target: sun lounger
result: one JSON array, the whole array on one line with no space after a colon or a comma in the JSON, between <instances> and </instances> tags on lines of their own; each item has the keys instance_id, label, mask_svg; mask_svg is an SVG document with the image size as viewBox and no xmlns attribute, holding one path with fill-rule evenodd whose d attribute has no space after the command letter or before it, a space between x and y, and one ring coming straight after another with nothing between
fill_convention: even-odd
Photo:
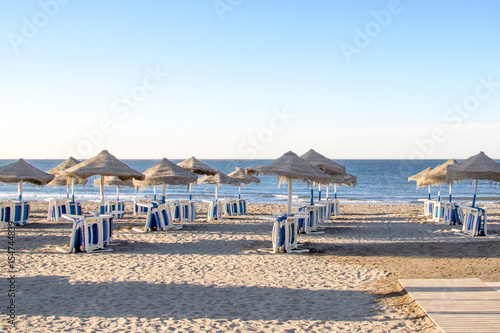
<instances>
[{"instance_id":1,"label":"sun lounger","mask_svg":"<svg viewBox=\"0 0 500 333\"><path fill-rule=\"evenodd\" d=\"M162 230L160 223L160 217L158 209L158 205L154 202L144 203L137 202L136 205L141 207L141 211L146 210L147 214L144 228L133 227L132 230L139 232L147 232L155 230Z\"/></svg>"},{"instance_id":2,"label":"sun lounger","mask_svg":"<svg viewBox=\"0 0 500 333\"><path fill-rule=\"evenodd\" d=\"M320 220L319 215L319 211L321 207L317 205L307 205L309 206L304 206L299 208L299 212L306 212L309 217L305 222L304 226L303 231L308 234L313 233L321 234L325 232L319 231L318 230L318 224Z\"/></svg>"},{"instance_id":3,"label":"sun lounger","mask_svg":"<svg viewBox=\"0 0 500 333\"><path fill-rule=\"evenodd\" d=\"M238 199L239 211L240 215L246 215L246 199Z\"/></svg>"},{"instance_id":4,"label":"sun lounger","mask_svg":"<svg viewBox=\"0 0 500 333\"><path fill-rule=\"evenodd\" d=\"M56 250L65 253L84 252L91 253L99 251L113 251L110 249L105 249L106 245L110 245L112 225L110 223L112 216L108 215L87 217L80 215L63 214L62 217L73 222L70 238L70 242L68 247L56 247Z\"/></svg>"},{"instance_id":5,"label":"sun lounger","mask_svg":"<svg viewBox=\"0 0 500 333\"><path fill-rule=\"evenodd\" d=\"M148 214L148 205L149 201L139 200L134 200L134 209L133 214L136 215L144 215Z\"/></svg>"},{"instance_id":6,"label":"sun lounger","mask_svg":"<svg viewBox=\"0 0 500 333\"><path fill-rule=\"evenodd\" d=\"M5 228L7 228L10 220L10 208L11 210L10 204L4 203L0 203L0 229Z\"/></svg>"},{"instance_id":7,"label":"sun lounger","mask_svg":"<svg viewBox=\"0 0 500 333\"><path fill-rule=\"evenodd\" d=\"M14 202L10 202L10 217L9 222L13 222L15 226L20 226L26 224L28 221L30 210L30 205L28 201L12 201Z\"/></svg>"},{"instance_id":8,"label":"sun lounger","mask_svg":"<svg viewBox=\"0 0 500 333\"><path fill-rule=\"evenodd\" d=\"M113 218L120 219L124 218L125 206L125 202L121 201L110 201L107 203L107 207L106 212L109 213L120 211L123 213L115 214Z\"/></svg>"},{"instance_id":9,"label":"sun lounger","mask_svg":"<svg viewBox=\"0 0 500 333\"><path fill-rule=\"evenodd\" d=\"M276 254L281 253L295 253L310 252L306 249L298 249L297 236L297 226L298 220L304 216L303 214L299 214L295 215L289 216L284 215L278 216L262 216L259 218L274 220L272 234L272 249L258 249L259 252L267 252Z\"/></svg>"},{"instance_id":10,"label":"sun lounger","mask_svg":"<svg viewBox=\"0 0 500 333\"><path fill-rule=\"evenodd\" d=\"M181 200L180 202L179 200L180 214L181 214L180 219L181 222L195 222L196 214L195 201L191 200Z\"/></svg>"},{"instance_id":11,"label":"sun lounger","mask_svg":"<svg viewBox=\"0 0 500 333\"><path fill-rule=\"evenodd\" d=\"M209 221L212 220L218 220L222 219L222 205L217 201L210 201L209 204L208 212L207 217Z\"/></svg>"},{"instance_id":12,"label":"sun lounger","mask_svg":"<svg viewBox=\"0 0 500 333\"><path fill-rule=\"evenodd\" d=\"M174 221L171 214L172 210L172 204L168 202L158 206L158 211L160 223L160 230L166 231L170 229L182 229L183 225L180 223L174 223Z\"/></svg>"},{"instance_id":13,"label":"sun lounger","mask_svg":"<svg viewBox=\"0 0 500 333\"><path fill-rule=\"evenodd\" d=\"M487 236L487 209L485 208L472 207L464 205L458 205L457 210L459 215L463 216L462 233L466 235L473 236Z\"/></svg>"}]
</instances>

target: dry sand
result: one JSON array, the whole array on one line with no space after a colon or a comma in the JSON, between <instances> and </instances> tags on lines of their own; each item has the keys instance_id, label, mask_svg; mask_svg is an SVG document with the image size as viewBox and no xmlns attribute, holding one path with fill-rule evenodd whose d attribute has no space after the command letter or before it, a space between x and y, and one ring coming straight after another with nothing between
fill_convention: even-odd
<instances>
[{"instance_id":1,"label":"dry sand","mask_svg":"<svg viewBox=\"0 0 500 333\"><path fill-rule=\"evenodd\" d=\"M421 205L384 205L350 204L341 206L341 216L327 226L324 235L299 235L299 241L313 252L308 254L260 254L257 249L271 247L271 221L258 220L258 215L285 209L280 205L248 204L249 215L210 223L205 220L206 205L200 205L197 223L184 224L184 229L166 232L134 233L129 228L144 225L145 216L135 217L130 214L115 223L115 240L122 244L113 247L114 252L66 254L56 252L55 246L69 243L70 223L46 221L46 204L40 203L33 207L31 223L16 229L16 303L17 315L15 329L7 321L7 279L1 278L0 332L176 332L389 332L436 332L440 331L397 283L398 278L451 278L478 277L486 281L500 281L500 237L464 237L451 232L454 226L426 222L420 215L423 209ZM500 234L500 208L489 209L489 232ZM1 231L2 277L6 277L7 231Z\"/></svg>"}]
</instances>

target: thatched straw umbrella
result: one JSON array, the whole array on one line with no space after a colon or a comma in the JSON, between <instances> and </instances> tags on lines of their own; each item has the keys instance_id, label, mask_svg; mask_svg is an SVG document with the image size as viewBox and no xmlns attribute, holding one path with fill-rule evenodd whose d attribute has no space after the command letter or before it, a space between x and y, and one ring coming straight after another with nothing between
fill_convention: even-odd
<instances>
[{"instance_id":1,"label":"thatched straw umbrella","mask_svg":"<svg viewBox=\"0 0 500 333\"><path fill-rule=\"evenodd\" d=\"M447 174L447 167L457 163L455 159L451 159L446 162L423 174L417 179L417 188L419 188L426 185L429 186L434 184L438 184L438 202L441 198L441 184L447 182L446 178ZM449 182L449 201L452 202L452 182Z\"/></svg>"},{"instance_id":2,"label":"thatched straw umbrella","mask_svg":"<svg viewBox=\"0 0 500 333\"><path fill-rule=\"evenodd\" d=\"M57 166L52 169L50 169L47 173L55 175L55 177L52 181L47 184L50 186L67 186L67 196L69 199L69 189L71 185L72 201L74 202L74 184L82 185L86 185L88 181L87 179L82 179L71 177L66 177L61 174L66 170L71 167L80 163L81 162L71 157L69 158Z\"/></svg>"},{"instance_id":3,"label":"thatched straw umbrella","mask_svg":"<svg viewBox=\"0 0 500 333\"><path fill-rule=\"evenodd\" d=\"M215 175L217 171L204 163L200 161L193 156L192 157L182 162L178 163L178 167L179 166L189 171L199 175ZM190 200L192 200L192 186L190 183L189 188L190 196Z\"/></svg>"},{"instance_id":4,"label":"thatched straw umbrella","mask_svg":"<svg viewBox=\"0 0 500 333\"><path fill-rule=\"evenodd\" d=\"M96 175L100 175L101 177L100 191L101 201L101 213L104 212L105 207L104 190L104 182L106 176L118 176L121 180L136 179L144 179L144 175L133 169L124 163L120 161L114 156L104 149L97 155L92 158L67 169L63 173L63 175L71 177L76 177L84 179Z\"/></svg>"},{"instance_id":5,"label":"thatched straw umbrella","mask_svg":"<svg viewBox=\"0 0 500 333\"><path fill-rule=\"evenodd\" d=\"M161 161L144 171L145 179L143 180L133 180L134 184L137 188L149 186L163 185L162 203L165 203L165 192L166 184L173 185L189 185L197 181L198 176L195 174L171 162L164 157Z\"/></svg>"},{"instance_id":6,"label":"thatched straw umbrella","mask_svg":"<svg viewBox=\"0 0 500 333\"><path fill-rule=\"evenodd\" d=\"M119 178L115 176L110 176L112 177L106 177L104 181L104 186L116 186L117 192L117 201L119 201L120 187L121 186L134 187L134 185L131 179L124 181ZM94 186L96 187L100 187L101 182L101 178L96 178L94 181Z\"/></svg>"},{"instance_id":7,"label":"thatched straw umbrella","mask_svg":"<svg viewBox=\"0 0 500 333\"><path fill-rule=\"evenodd\" d=\"M208 175L198 179L198 184L214 184L216 185L215 190L215 201L218 201L218 187L223 184L227 184L231 185L238 186L242 183L241 182L234 179L217 170L215 175Z\"/></svg>"},{"instance_id":8,"label":"thatched straw umbrella","mask_svg":"<svg viewBox=\"0 0 500 333\"><path fill-rule=\"evenodd\" d=\"M429 167L412 176L408 177L408 181L414 181L419 182L417 181L427 173L431 171L432 169L433 168ZM431 187L432 186L428 185L428 198L430 201L431 197Z\"/></svg>"},{"instance_id":9,"label":"thatched straw umbrella","mask_svg":"<svg viewBox=\"0 0 500 333\"><path fill-rule=\"evenodd\" d=\"M476 199L478 183L479 180L486 180L497 183L500 182L500 164L488 157L483 151L461 162L447 167L447 175L446 182L453 182L466 180L475 181L475 189L472 204L474 208Z\"/></svg>"},{"instance_id":10,"label":"thatched straw umbrella","mask_svg":"<svg viewBox=\"0 0 500 333\"><path fill-rule=\"evenodd\" d=\"M332 176L342 175L346 175L346 170L345 166L339 164L329 159L323 155L318 153L311 148L309 151L300 156L302 158L311 164L325 173ZM318 197L321 201L321 183L318 183L319 195ZM313 204L313 189L311 186L311 204ZM329 185L327 188L327 194L329 191Z\"/></svg>"},{"instance_id":11,"label":"thatched straw umbrella","mask_svg":"<svg viewBox=\"0 0 500 333\"><path fill-rule=\"evenodd\" d=\"M0 167L0 182L7 183L18 183L18 195L19 201L22 201L23 182L26 182L41 186L46 184L52 180L55 176L42 171L28 163L22 158L14 162L4 166Z\"/></svg>"},{"instance_id":12,"label":"thatched straw umbrella","mask_svg":"<svg viewBox=\"0 0 500 333\"><path fill-rule=\"evenodd\" d=\"M278 186L285 181L288 185L288 205L287 214L291 215L292 189L292 180L295 180L308 182L327 183L329 178L330 177L321 171L320 171L303 159L298 156L293 152L289 151L279 158L269 164L260 166L246 168L246 174L269 174L278 175Z\"/></svg>"},{"instance_id":13,"label":"thatched straw umbrella","mask_svg":"<svg viewBox=\"0 0 500 333\"><path fill-rule=\"evenodd\" d=\"M228 174L228 176L239 182L245 184L249 184L253 182L258 183L262 182L259 178L251 175L247 175L243 169L239 167L235 167L237 168L232 172ZM238 198L241 199L241 184L238 187Z\"/></svg>"}]
</instances>

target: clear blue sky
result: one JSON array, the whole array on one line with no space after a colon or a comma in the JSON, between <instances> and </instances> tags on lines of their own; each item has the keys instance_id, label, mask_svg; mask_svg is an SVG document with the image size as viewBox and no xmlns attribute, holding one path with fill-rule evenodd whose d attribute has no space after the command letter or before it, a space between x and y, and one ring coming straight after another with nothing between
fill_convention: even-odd
<instances>
[{"instance_id":1,"label":"clear blue sky","mask_svg":"<svg viewBox=\"0 0 500 333\"><path fill-rule=\"evenodd\" d=\"M105 148L119 158L235 158L277 158L290 149L300 155L311 148L331 158L466 158L482 150L492 158L500 158L500 46L498 42L500 1L373 1L218 0L214 1L132 1L62 0L22 1L0 0L0 102L2 121L0 158L90 158Z\"/></svg>"}]
</instances>

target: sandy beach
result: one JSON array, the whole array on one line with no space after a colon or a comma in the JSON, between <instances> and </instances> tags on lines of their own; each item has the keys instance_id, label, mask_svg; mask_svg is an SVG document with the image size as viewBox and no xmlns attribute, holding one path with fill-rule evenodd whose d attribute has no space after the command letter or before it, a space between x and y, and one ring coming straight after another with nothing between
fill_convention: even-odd
<instances>
[{"instance_id":1,"label":"sandy beach","mask_svg":"<svg viewBox=\"0 0 500 333\"><path fill-rule=\"evenodd\" d=\"M183 229L164 232L136 233L131 230L132 226L144 226L145 216L132 216L130 204L125 219L116 220L114 238L120 244L112 247L114 252L65 254L55 251L56 246L68 244L71 223L46 221L47 203L38 203L32 207L32 217L28 225L16 228L16 328L9 325L6 313L8 281L3 269L0 332L171 332L410 332L441 332L396 281L401 278L455 278L478 277L485 281L500 281L500 237L468 237L455 234L452 230L455 226L427 222L421 205L355 204L341 205L341 216L325 226L325 234L313 235L299 234L299 242L312 251L305 254L261 254L257 249L271 247L271 221L257 219L259 215L284 210L284 205L268 204L248 204L248 216L227 218L221 221L206 222L206 205L199 204L197 222L184 224ZM488 229L490 234L500 234L500 208L493 204L488 211ZM0 231L2 257L6 258L7 246L6 229ZM83 210L94 209L93 204L87 204Z\"/></svg>"}]
</instances>

